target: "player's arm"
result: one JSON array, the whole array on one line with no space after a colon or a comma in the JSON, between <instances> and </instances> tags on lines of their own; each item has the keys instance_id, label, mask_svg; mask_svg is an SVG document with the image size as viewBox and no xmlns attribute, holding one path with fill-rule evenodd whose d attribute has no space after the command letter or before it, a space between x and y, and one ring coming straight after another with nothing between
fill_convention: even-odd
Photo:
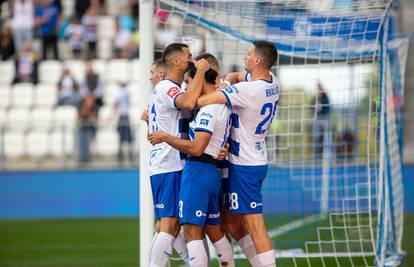
<instances>
[{"instance_id":1,"label":"player's arm","mask_svg":"<svg viewBox=\"0 0 414 267\"><path fill-rule=\"evenodd\" d=\"M158 131L149 135L149 139L150 143L154 145L160 143L164 142L168 144L178 150L186 154L197 156L201 156L204 152L209 143L211 137L211 133L202 131L195 131L194 141L183 139L181 139L160 131Z\"/></svg>"},{"instance_id":2,"label":"player's arm","mask_svg":"<svg viewBox=\"0 0 414 267\"><path fill-rule=\"evenodd\" d=\"M231 82L229 83L234 84L240 82L246 81L246 77L247 73L246 71L239 71L241 72L236 72L228 73L225 78L225 80Z\"/></svg>"},{"instance_id":3,"label":"player's arm","mask_svg":"<svg viewBox=\"0 0 414 267\"><path fill-rule=\"evenodd\" d=\"M215 92L203 95L198 99L197 104L200 108L201 107L211 104L225 104L227 103L227 99L225 94L223 92L219 91L215 91Z\"/></svg>"},{"instance_id":4,"label":"player's arm","mask_svg":"<svg viewBox=\"0 0 414 267\"><path fill-rule=\"evenodd\" d=\"M197 100L201 94L204 82L205 73L209 68L209 63L204 59L200 59L195 64L197 69L196 74L193 80L188 87L186 92L178 95L175 99L175 104L176 108L180 109L193 110L197 105Z\"/></svg>"}]
</instances>

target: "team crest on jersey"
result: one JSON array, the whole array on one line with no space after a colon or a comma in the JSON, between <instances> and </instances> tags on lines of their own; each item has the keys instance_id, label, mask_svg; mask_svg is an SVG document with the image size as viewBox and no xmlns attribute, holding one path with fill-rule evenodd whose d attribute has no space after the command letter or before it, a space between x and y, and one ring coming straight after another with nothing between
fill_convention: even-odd
<instances>
[{"instance_id":1,"label":"team crest on jersey","mask_svg":"<svg viewBox=\"0 0 414 267\"><path fill-rule=\"evenodd\" d=\"M203 125L208 126L209 120L205 119L201 119L200 121L200 125Z\"/></svg>"},{"instance_id":2,"label":"team crest on jersey","mask_svg":"<svg viewBox=\"0 0 414 267\"><path fill-rule=\"evenodd\" d=\"M167 91L167 95L172 98L174 98L177 94L181 92L179 88L177 87L173 87L171 88Z\"/></svg>"}]
</instances>

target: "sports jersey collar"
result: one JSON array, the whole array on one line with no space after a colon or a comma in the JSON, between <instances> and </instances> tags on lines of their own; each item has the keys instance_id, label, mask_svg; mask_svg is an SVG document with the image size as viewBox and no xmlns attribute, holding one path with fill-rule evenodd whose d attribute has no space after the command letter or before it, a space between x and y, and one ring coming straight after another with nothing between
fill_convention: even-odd
<instances>
[{"instance_id":1,"label":"sports jersey collar","mask_svg":"<svg viewBox=\"0 0 414 267\"><path fill-rule=\"evenodd\" d=\"M272 75L270 75L271 79L271 80L262 79L258 79L261 80L268 83L273 83L273 79Z\"/></svg>"},{"instance_id":2,"label":"sports jersey collar","mask_svg":"<svg viewBox=\"0 0 414 267\"><path fill-rule=\"evenodd\" d=\"M167 80L175 84L180 88L181 88L181 85L180 85L176 82L172 80L168 79L164 79L162 80Z\"/></svg>"}]
</instances>

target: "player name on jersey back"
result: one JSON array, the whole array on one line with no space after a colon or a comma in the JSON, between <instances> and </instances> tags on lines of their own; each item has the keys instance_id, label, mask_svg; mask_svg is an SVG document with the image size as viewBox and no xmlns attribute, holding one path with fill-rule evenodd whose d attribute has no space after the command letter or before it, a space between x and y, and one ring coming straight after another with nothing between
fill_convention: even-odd
<instances>
[{"instance_id":1,"label":"player name on jersey back","mask_svg":"<svg viewBox=\"0 0 414 267\"><path fill-rule=\"evenodd\" d=\"M188 134L188 124L190 119L187 112L183 112L176 108L175 103L176 97L182 93L179 85L172 81L164 79L158 83L153 90L150 98L149 109L149 132L162 131L174 136L180 138L184 135ZM150 175L170 172L182 170L184 166L184 160L185 156L176 149L165 143L161 143L154 146L150 145L149 158L149 165Z\"/></svg>"},{"instance_id":2,"label":"player name on jersey back","mask_svg":"<svg viewBox=\"0 0 414 267\"><path fill-rule=\"evenodd\" d=\"M277 111L280 92L280 86L277 77L271 74L271 80L259 80L249 81L249 77L246 75L247 81L238 83L222 89L221 92L226 96L228 105L231 107L232 115L232 125L229 142L230 146L229 161L238 165L252 166L267 165L267 152L265 138L269 127Z\"/></svg>"}]
</instances>

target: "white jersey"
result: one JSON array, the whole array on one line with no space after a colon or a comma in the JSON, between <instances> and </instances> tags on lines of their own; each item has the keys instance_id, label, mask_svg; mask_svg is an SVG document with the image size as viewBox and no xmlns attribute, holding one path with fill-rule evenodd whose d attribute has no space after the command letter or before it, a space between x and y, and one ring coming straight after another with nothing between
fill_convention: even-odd
<instances>
[{"instance_id":1,"label":"white jersey","mask_svg":"<svg viewBox=\"0 0 414 267\"><path fill-rule=\"evenodd\" d=\"M265 139L268 129L277 111L280 89L278 78L271 73L271 81L259 80L242 82L232 85L221 90L227 98L227 102L232 111L232 127L229 141L230 145L229 162L239 165L250 166L267 165L267 153ZM249 80L249 75L246 75L246 80Z\"/></svg>"},{"instance_id":2,"label":"white jersey","mask_svg":"<svg viewBox=\"0 0 414 267\"><path fill-rule=\"evenodd\" d=\"M185 118L180 110L175 107L175 98L182 93L179 85L172 81L168 80L161 80L155 87L151 95L149 106L149 133L156 131L162 131L181 139L183 134L188 134L188 128L189 118ZM149 158L149 167L150 175L178 171L183 170L185 155L180 152L166 143L161 143L154 146L150 145Z\"/></svg>"},{"instance_id":3,"label":"white jersey","mask_svg":"<svg viewBox=\"0 0 414 267\"><path fill-rule=\"evenodd\" d=\"M230 130L230 116L231 112L226 105L218 104L212 104L201 108L194 119L190 124L189 134L191 140L195 140L194 139L195 132L200 131L206 132L212 135L208 145L205 150L204 153L208 154L215 158L217 157L221 148L223 148L228 138Z\"/></svg>"}]
</instances>

